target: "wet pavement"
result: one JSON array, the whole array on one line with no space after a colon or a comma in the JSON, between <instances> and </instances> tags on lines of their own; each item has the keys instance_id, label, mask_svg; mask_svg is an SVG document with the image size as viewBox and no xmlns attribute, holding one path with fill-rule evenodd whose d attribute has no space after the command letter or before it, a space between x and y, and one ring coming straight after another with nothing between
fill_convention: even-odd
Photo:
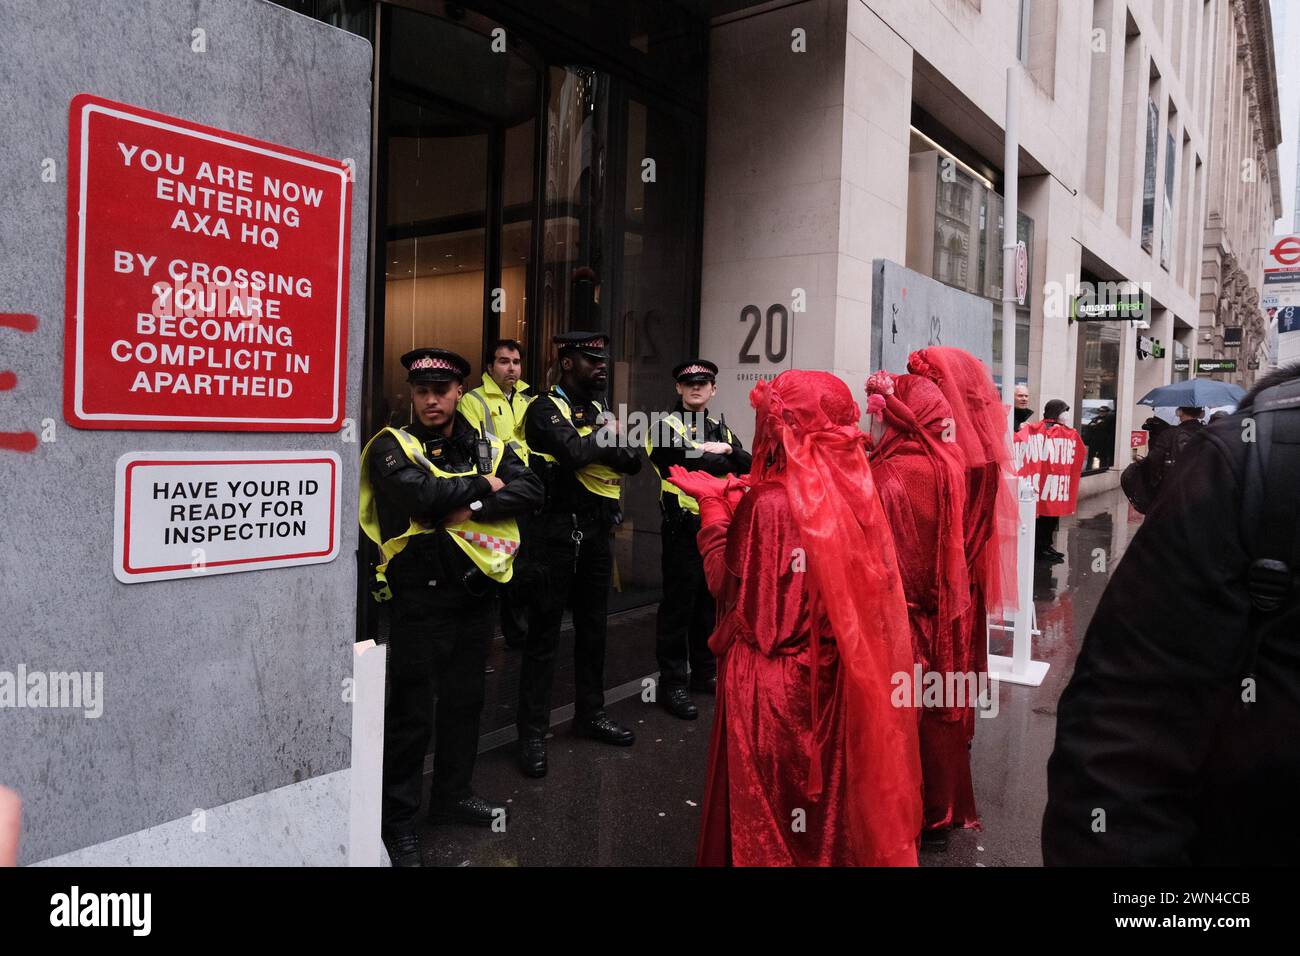
<instances>
[{"instance_id":1,"label":"wet pavement","mask_svg":"<svg viewBox=\"0 0 1300 956\"><path fill-rule=\"evenodd\" d=\"M654 674L652 607L611 617L608 677L611 716L637 731L636 745L621 749L574 737L569 731L570 709L559 710L549 743L550 773L540 781L523 778L515 768L510 717L518 654L495 640L481 752L475 773L475 790L484 796L508 804L510 816L505 833L462 827L425 827L422 834L428 865L519 866L576 865L679 866L693 863L713 710L711 697L695 696L701 715L696 721L681 721L640 698L640 679ZM1039 829L1046 798L1046 765L1054 740L1056 702L1068 680L1087 625L1104 587L1141 520L1117 488L1083 501L1077 515L1061 519L1055 547L1067 555L1064 563L1036 568L1034 595L1038 629L1032 657L1051 665L1043 684L1036 688L1000 682L996 717L977 720L973 752L975 791L984 829L954 832L946 851L922 851L923 866L1041 866ZM566 633L560 659L571 673L571 637ZM991 652L1010 655L1010 636L993 641ZM567 677L557 674L556 703L572 699L564 696Z\"/></svg>"}]
</instances>

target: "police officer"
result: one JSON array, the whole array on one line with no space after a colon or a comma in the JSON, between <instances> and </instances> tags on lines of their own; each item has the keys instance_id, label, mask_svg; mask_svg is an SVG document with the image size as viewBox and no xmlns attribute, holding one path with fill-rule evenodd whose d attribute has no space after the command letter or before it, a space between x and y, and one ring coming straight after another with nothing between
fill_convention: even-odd
<instances>
[{"instance_id":1,"label":"police officer","mask_svg":"<svg viewBox=\"0 0 1300 956\"><path fill-rule=\"evenodd\" d=\"M490 429L475 430L456 410L470 366L461 356L443 349L423 348L402 355L417 421L402 429L385 428L365 446L361 464L360 522L365 533L380 546L381 560L376 577L376 597L393 603L389 650L390 691L386 707L382 820L383 835L395 866L421 866L416 820L421 798L424 759L435 718L432 698L437 691L435 751L429 822L489 826L505 817L505 808L473 794L470 783L477 750L490 614L497 586L510 580L520 539L515 517L541 505L542 483Z\"/></svg>"},{"instance_id":2,"label":"police officer","mask_svg":"<svg viewBox=\"0 0 1300 956\"><path fill-rule=\"evenodd\" d=\"M458 412L476 429L485 424L514 450L524 463L528 465L528 453L523 428L523 414L534 396L527 394L530 386L520 378L522 371L522 345L514 339L503 338L496 341L488 353L488 361L481 386L466 393L458 405ZM500 590L500 622L506 645L512 648L522 647L526 639L528 590L517 577ZM520 515L519 519L521 534L526 541L528 535L527 516Z\"/></svg>"},{"instance_id":3,"label":"police officer","mask_svg":"<svg viewBox=\"0 0 1300 956\"><path fill-rule=\"evenodd\" d=\"M482 383L479 387L469 391L461 400L457 410L476 429L485 421L494 433L514 449L524 462L528 463L527 450L523 427L524 412L534 396L527 394L531 386L522 380L522 345L516 340L504 338L495 342L490 352Z\"/></svg>"},{"instance_id":4,"label":"police officer","mask_svg":"<svg viewBox=\"0 0 1300 956\"><path fill-rule=\"evenodd\" d=\"M716 683L716 662L707 644L715 618L714 602L708 590L696 541L700 526L698 502L666 480L670 466L675 465L721 477L731 474L747 474L752 460L725 422L709 417L707 406L716 394L717 365L697 357L679 365L673 371L679 400L672 411L662 418L647 440L647 450L660 479L660 500L663 517L661 540L664 596L658 610L656 625L656 649L660 671L657 700L671 715L693 721L699 713L687 690L713 694Z\"/></svg>"},{"instance_id":5,"label":"police officer","mask_svg":"<svg viewBox=\"0 0 1300 956\"><path fill-rule=\"evenodd\" d=\"M542 777L548 769L544 740L549 728L555 658L563 612L570 603L573 618L576 691L574 733L606 743L627 746L635 742L633 732L611 720L605 712L603 691L608 592L612 567L611 536L613 526L622 519L619 504L623 476L637 473L642 465L636 451L627 447L620 427L598 401L607 386L607 335L593 332L569 332L553 339L559 348L560 382L530 405L525 415L525 432L532 462L546 485L546 504L530 527L529 549L544 562L546 580L534 595L522 668L517 718L520 770L529 777Z\"/></svg>"}]
</instances>

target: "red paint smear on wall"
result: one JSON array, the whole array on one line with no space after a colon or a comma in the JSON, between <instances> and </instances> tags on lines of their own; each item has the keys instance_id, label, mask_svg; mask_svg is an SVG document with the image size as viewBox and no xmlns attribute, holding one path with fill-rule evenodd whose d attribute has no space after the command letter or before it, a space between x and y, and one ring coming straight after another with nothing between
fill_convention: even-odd
<instances>
[{"instance_id":1,"label":"red paint smear on wall","mask_svg":"<svg viewBox=\"0 0 1300 956\"><path fill-rule=\"evenodd\" d=\"M38 444L37 436L31 432L0 432L0 450L7 450L21 452L33 452Z\"/></svg>"},{"instance_id":2,"label":"red paint smear on wall","mask_svg":"<svg viewBox=\"0 0 1300 956\"><path fill-rule=\"evenodd\" d=\"M25 332L32 332L36 330L38 323L37 316L29 314L7 313L0 313L0 327L9 327Z\"/></svg>"}]
</instances>

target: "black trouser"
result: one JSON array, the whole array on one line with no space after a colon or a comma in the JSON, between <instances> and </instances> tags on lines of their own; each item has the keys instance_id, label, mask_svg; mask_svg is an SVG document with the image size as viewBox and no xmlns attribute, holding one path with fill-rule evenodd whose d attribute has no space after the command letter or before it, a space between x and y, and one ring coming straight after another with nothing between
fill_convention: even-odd
<instances>
[{"instance_id":1,"label":"black trouser","mask_svg":"<svg viewBox=\"0 0 1300 956\"><path fill-rule=\"evenodd\" d=\"M660 672L661 690L687 686L689 678L701 683L716 675L716 662L707 644L715 622L714 602L706 584L703 567L696 540L700 525L698 517L678 509L665 515L661 536L662 552L661 562L664 594L658 609L656 624L656 651Z\"/></svg>"},{"instance_id":2,"label":"black trouser","mask_svg":"<svg viewBox=\"0 0 1300 956\"><path fill-rule=\"evenodd\" d=\"M470 783L478 747L480 717L484 699L485 667L493 596L451 604L427 586L393 584L392 628L388 643L389 694L385 710L384 768L382 822L385 835L413 827L420 807L425 754L432 731L436 732L431 804L448 803L471 795Z\"/></svg>"},{"instance_id":3,"label":"black trouser","mask_svg":"<svg viewBox=\"0 0 1300 956\"><path fill-rule=\"evenodd\" d=\"M522 647L526 638L528 623L528 607L535 589L523 572L525 553L522 549L515 562L515 573L511 581L499 589L500 613L500 626L507 646L514 648ZM525 550L532 535L530 516L521 516L516 519Z\"/></svg>"},{"instance_id":4,"label":"black trouser","mask_svg":"<svg viewBox=\"0 0 1300 956\"><path fill-rule=\"evenodd\" d=\"M1059 516L1038 516L1035 521L1035 550L1040 553L1054 546L1054 539L1059 523Z\"/></svg>"},{"instance_id":5,"label":"black trouser","mask_svg":"<svg viewBox=\"0 0 1300 956\"><path fill-rule=\"evenodd\" d=\"M611 521L601 512L576 515L543 513L531 523L530 560L540 563L542 571L529 605L529 624L521 671L517 725L519 737L544 737L550 726L551 695L561 623L566 606L571 609L574 629L575 691L575 718L581 721L604 709L604 673L608 596L612 566L610 539ZM573 539L575 529L583 536L579 547Z\"/></svg>"}]
</instances>

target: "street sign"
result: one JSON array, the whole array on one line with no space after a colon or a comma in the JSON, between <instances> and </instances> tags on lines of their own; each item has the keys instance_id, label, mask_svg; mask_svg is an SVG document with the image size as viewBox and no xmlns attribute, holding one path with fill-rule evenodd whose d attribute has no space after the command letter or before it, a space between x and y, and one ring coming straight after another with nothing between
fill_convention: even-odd
<instances>
[{"instance_id":1,"label":"street sign","mask_svg":"<svg viewBox=\"0 0 1300 956\"><path fill-rule=\"evenodd\" d=\"M346 376L350 174L344 163L82 93L70 105L64 399L67 421L81 428L255 431L335 431L342 425Z\"/></svg>"},{"instance_id":2,"label":"street sign","mask_svg":"<svg viewBox=\"0 0 1300 956\"><path fill-rule=\"evenodd\" d=\"M1237 361L1234 359L1196 359L1196 371L1200 373L1237 372Z\"/></svg>"},{"instance_id":3,"label":"street sign","mask_svg":"<svg viewBox=\"0 0 1300 956\"><path fill-rule=\"evenodd\" d=\"M1279 310L1277 317L1278 327L1279 333L1288 333L1300 331L1300 306L1286 306Z\"/></svg>"},{"instance_id":4,"label":"street sign","mask_svg":"<svg viewBox=\"0 0 1300 956\"><path fill-rule=\"evenodd\" d=\"M1267 250L1264 261L1264 280L1261 292L1261 309L1281 309L1300 304L1300 236L1290 235L1278 238L1272 247Z\"/></svg>"},{"instance_id":5,"label":"street sign","mask_svg":"<svg viewBox=\"0 0 1300 956\"><path fill-rule=\"evenodd\" d=\"M1016 282L1015 286L1018 303L1023 305L1027 294L1028 272L1028 260L1027 247L1025 241L1018 241L1016 248Z\"/></svg>"},{"instance_id":6,"label":"street sign","mask_svg":"<svg viewBox=\"0 0 1300 956\"><path fill-rule=\"evenodd\" d=\"M1288 235L1279 239L1269 251L1269 253L1277 267L1300 266L1300 236Z\"/></svg>"},{"instance_id":7,"label":"street sign","mask_svg":"<svg viewBox=\"0 0 1300 956\"><path fill-rule=\"evenodd\" d=\"M329 562L338 557L340 522L339 455L330 451L130 452L117 459L113 571L118 580L126 584Z\"/></svg>"}]
</instances>

